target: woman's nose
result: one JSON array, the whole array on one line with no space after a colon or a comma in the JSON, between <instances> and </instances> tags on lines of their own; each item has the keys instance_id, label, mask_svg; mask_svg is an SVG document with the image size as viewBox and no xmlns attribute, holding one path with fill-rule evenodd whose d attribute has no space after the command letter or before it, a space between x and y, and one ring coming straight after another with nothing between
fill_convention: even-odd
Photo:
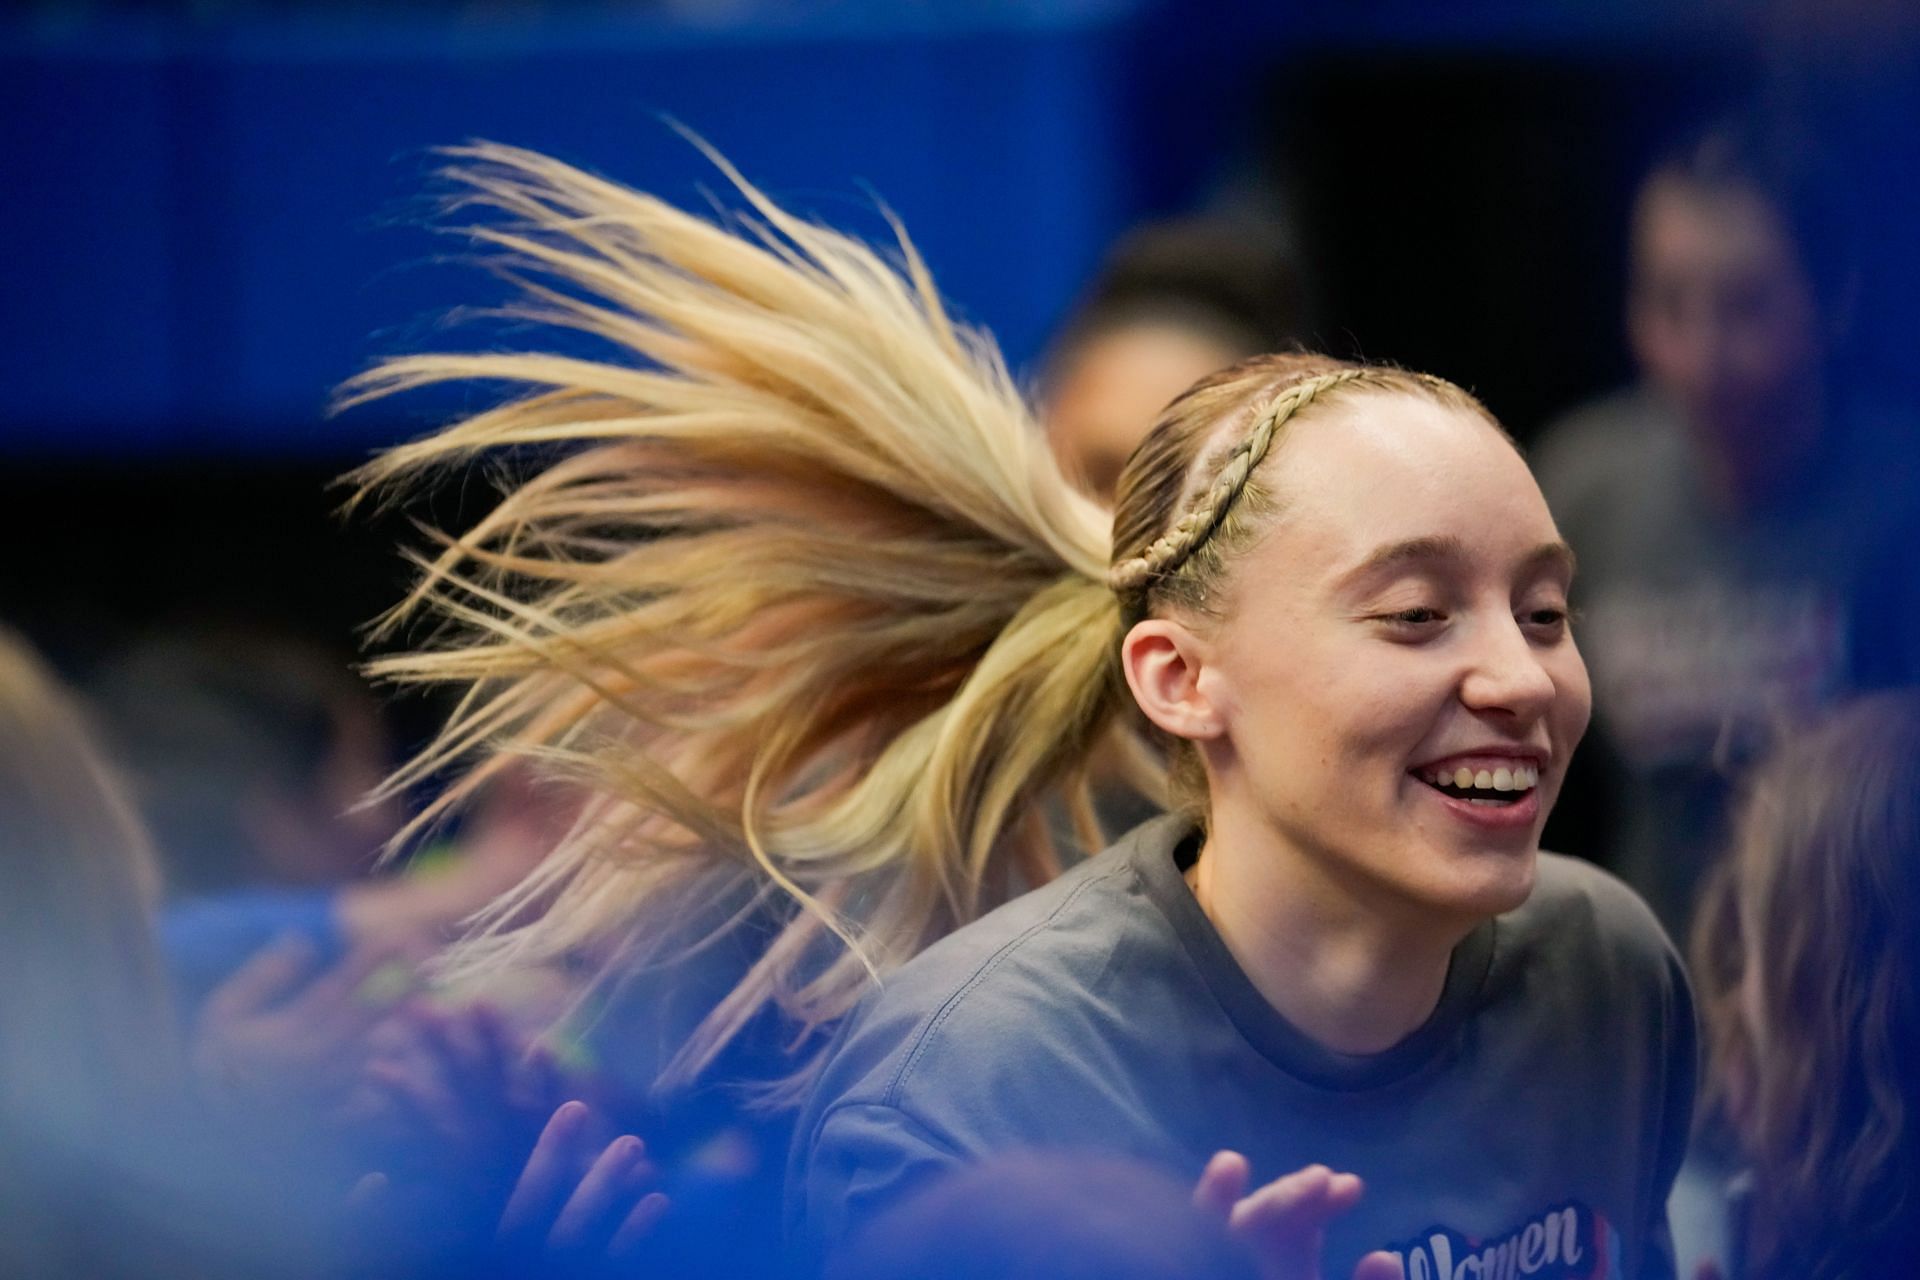
<instances>
[{"instance_id":1,"label":"woman's nose","mask_svg":"<svg viewBox=\"0 0 1920 1280\"><path fill-rule=\"evenodd\" d=\"M1522 631L1518 623L1510 620L1488 626L1461 687L1461 700L1476 711L1504 712L1528 723L1544 714L1556 695L1556 685L1534 645Z\"/></svg>"}]
</instances>

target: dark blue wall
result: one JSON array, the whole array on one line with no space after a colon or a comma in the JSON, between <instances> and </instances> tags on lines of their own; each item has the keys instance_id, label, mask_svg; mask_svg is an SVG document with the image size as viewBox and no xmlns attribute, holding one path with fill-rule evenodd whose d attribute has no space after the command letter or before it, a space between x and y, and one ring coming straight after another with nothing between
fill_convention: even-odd
<instances>
[{"instance_id":1,"label":"dark blue wall","mask_svg":"<svg viewBox=\"0 0 1920 1280\"><path fill-rule=\"evenodd\" d=\"M952 298L998 333L1015 360L1028 359L1108 238L1140 211L1139 192L1122 167L1128 9L1111 4L959 22L691 31L662 20L481 27L391 21L198 29L136 23L11 30L0 49L0 165L12 191L0 204L0 243L11 248L0 334L9 369L0 411L0 447L13 451L276 451L367 447L403 426L365 417L323 421L328 388L382 351L451 339L419 329L452 304L495 297L482 275L428 262L455 247L418 229L431 147L479 136L540 149L686 202L724 184L661 120L668 114L704 134L757 182L791 206L879 238L878 199L902 216Z\"/></svg>"},{"instance_id":2,"label":"dark blue wall","mask_svg":"<svg viewBox=\"0 0 1920 1280\"><path fill-rule=\"evenodd\" d=\"M465 338L422 331L454 305L494 299L482 275L429 263L452 247L418 227L431 147L481 137L537 148L686 202L716 177L660 119L668 114L708 137L778 199L837 224L882 238L876 197L905 219L951 299L998 335L1016 367L1029 363L1109 238L1134 219L1190 204L1231 158L1275 133L1274 94L1318 56L1501 49L1510 58L1618 45L1652 49L1699 37L1716 0L1470 0L1441 6L1408 0L739 0L723 4L623 5L410 5L397 17L380 4L164 5L173 17L117 16L114 5L41 0L36 16L0 18L0 237L8 258L0 294L0 453L102 458L145 454L340 457L422 427L376 414L324 419L328 389L381 353Z\"/></svg>"}]
</instances>

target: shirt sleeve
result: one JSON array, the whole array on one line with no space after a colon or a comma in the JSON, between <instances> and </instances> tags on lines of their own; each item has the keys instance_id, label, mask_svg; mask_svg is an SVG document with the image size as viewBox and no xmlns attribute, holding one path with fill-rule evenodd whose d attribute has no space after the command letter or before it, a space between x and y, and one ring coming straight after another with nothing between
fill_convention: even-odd
<instances>
[{"instance_id":1,"label":"shirt sleeve","mask_svg":"<svg viewBox=\"0 0 1920 1280\"><path fill-rule=\"evenodd\" d=\"M863 1230L873 1219L946 1170L963 1163L960 1151L908 1112L896 1107L877 1103L846 1103L833 1108L820 1124L803 1167L799 1226L807 1252L822 1258Z\"/></svg>"}]
</instances>

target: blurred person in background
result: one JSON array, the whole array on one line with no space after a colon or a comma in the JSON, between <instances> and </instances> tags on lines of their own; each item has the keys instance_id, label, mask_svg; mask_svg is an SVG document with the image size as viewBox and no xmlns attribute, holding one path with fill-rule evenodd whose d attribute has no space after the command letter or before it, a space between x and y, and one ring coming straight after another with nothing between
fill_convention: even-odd
<instances>
[{"instance_id":1,"label":"blurred person in background","mask_svg":"<svg viewBox=\"0 0 1920 1280\"><path fill-rule=\"evenodd\" d=\"M405 816L400 800L380 789L395 754L378 702L346 658L294 634L260 626L210 625L177 628L137 642L103 667L89 687L131 775L142 811L155 833L165 873L162 933L166 956L187 1012L271 944L279 957L261 962L286 987L347 961L370 974L375 956L423 958L451 939L464 918L516 884L571 818L570 801L560 788L534 788L523 776L502 777L454 840L423 851L401 872L377 863Z\"/></svg>"},{"instance_id":2,"label":"blurred person in background","mask_svg":"<svg viewBox=\"0 0 1920 1280\"><path fill-rule=\"evenodd\" d=\"M372 694L353 672L349 659L299 635L257 625L183 625L139 640L105 664L89 687L137 784L166 868L168 894L182 898L261 888L331 887L362 876L404 816L395 801L363 805L391 767L394 748Z\"/></svg>"},{"instance_id":3,"label":"blurred person in background","mask_svg":"<svg viewBox=\"0 0 1920 1280\"><path fill-rule=\"evenodd\" d=\"M118 773L106 763L79 706L21 640L0 631L0 985L0 1270L10 1277L304 1276L316 1274L325 1255L319 1218L308 1213L306 1172L326 1165L321 1152L304 1151L298 1166L271 1142L281 1108L271 1068L258 1073L267 1091L236 1091L194 1069L207 1042L178 1028L153 922L161 882L151 843Z\"/></svg>"},{"instance_id":4,"label":"blurred person in background","mask_svg":"<svg viewBox=\"0 0 1920 1280\"><path fill-rule=\"evenodd\" d=\"M1692 960L1708 1034L1710 1115L1725 1127L1723 1146L1709 1129L1682 1179L1722 1193L1696 1198L1697 1225L1676 1216L1677 1236L1726 1242L1714 1265L1727 1280L1869 1280L1908 1272L1920 1250L1920 878L1920 693L1910 689L1866 696L1782 733L1777 748L1743 781L1729 856L1709 880L1695 926ZM1729 1166L1746 1171L1728 1183Z\"/></svg>"},{"instance_id":5,"label":"blurred person in background","mask_svg":"<svg viewBox=\"0 0 1920 1280\"><path fill-rule=\"evenodd\" d=\"M328 975L289 1009L281 1001L298 968L284 951L256 957L206 1002L220 1014L184 1035L176 1024L154 926L160 879L152 845L121 779L99 751L78 704L23 642L0 630L0 991L0 1271L12 1280L319 1276L350 1259L371 1268L355 1274L395 1274L393 1263L423 1261L419 1249L352 1256L341 1239L352 1156L307 1115L308 1040L356 1036L385 1010L355 999L356 973ZM594 1128L587 1108L575 1101L492 1157L510 1163L485 1224L426 1262L506 1260L530 1274L585 1272L607 1262L646 1233L664 1210L638 1140ZM482 1028L452 1025L446 1034L469 1038Z\"/></svg>"},{"instance_id":6,"label":"blurred person in background","mask_svg":"<svg viewBox=\"0 0 1920 1280\"><path fill-rule=\"evenodd\" d=\"M1674 930L1685 926L1702 869L1723 836L1727 763L1738 760L1770 717L1812 709L1850 690L1912 678L1920 668L1920 581L1904 563L1920 529L1920 456L1912 415L1888 405L1843 359L1859 260L1845 221L1848 194L1824 168L1814 140L1779 123L1738 116L1700 130L1663 155L1643 182L1634 206L1626 325L1642 381L1547 428L1535 450L1536 471L1561 528L1581 558L1582 647L1594 674L1598 745L1618 766L1619 810L1607 861L1642 892Z\"/></svg>"},{"instance_id":7,"label":"blurred person in background","mask_svg":"<svg viewBox=\"0 0 1920 1280\"><path fill-rule=\"evenodd\" d=\"M1151 224L1135 229L1115 244L1048 351L1040 385L1041 416L1056 456L1070 477L1103 502L1111 503L1114 485L1126 461L1169 402L1207 374L1256 354L1296 348L1302 339L1301 292L1294 267L1276 234L1256 223L1187 220Z\"/></svg>"}]
</instances>

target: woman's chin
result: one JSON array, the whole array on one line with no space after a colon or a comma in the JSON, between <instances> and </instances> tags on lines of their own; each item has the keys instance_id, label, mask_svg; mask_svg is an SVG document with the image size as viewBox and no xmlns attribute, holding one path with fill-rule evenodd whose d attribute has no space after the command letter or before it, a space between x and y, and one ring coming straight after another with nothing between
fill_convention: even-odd
<instances>
[{"instance_id":1,"label":"woman's chin","mask_svg":"<svg viewBox=\"0 0 1920 1280\"><path fill-rule=\"evenodd\" d=\"M1451 915L1478 920L1500 915L1522 906L1532 892L1537 869L1538 846L1530 844L1521 850L1510 845L1451 852L1443 861L1444 870L1432 888L1431 899Z\"/></svg>"}]
</instances>

